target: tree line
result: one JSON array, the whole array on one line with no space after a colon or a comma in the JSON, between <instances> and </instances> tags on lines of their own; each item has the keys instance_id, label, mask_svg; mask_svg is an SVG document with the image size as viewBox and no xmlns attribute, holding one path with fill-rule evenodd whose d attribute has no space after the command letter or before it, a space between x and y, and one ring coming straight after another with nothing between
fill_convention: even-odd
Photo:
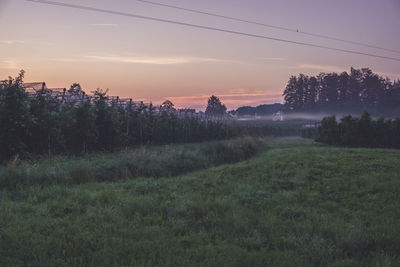
<instances>
[{"instance_id":1,"label":"tree line","mask_svg":"<svg viewBox=\"0 0 400 267\"><path fill-rule=\"evenodd\" d=\"M47 95L44 89L38 91L30 97L23 87L24 72L22 70L17 78L11 79L9 83L0 87L0 160L7 160L17 156L27 158L35 155L70 154L80 154L95 151L111 151L125 147L149 144L161 144L183 142L194 142L226 138L234 135L225 125L217 121L204 121L191 117L178 118L174 112L170 112L173 107L172 101L165 101L160 111L156 115L154 105L143 105L136 107L129 105L124 107L108 100L107 91L97 89L92 100L78 102L62 103L58 100ZM216 107L220 106L214 97L211 101ZM209 108L207 113L212 114L214 109Z\"/></svg>"},{"instance_id":2,"label":"tree line","mask_svg":"<svg viewBox=\"0 0 400 267\"><path fill-rule=\"evenodd\" d=\"M240 107L235 110L229 112L233 115L242 116L269 116L274 114L281 110L283 104L277 103L273 104L265 104L259 105L255 107L248 106L244 106Z\"/></svg>"},{"instance_id":3,"label":"tree line","mask_svg":"<svg viewBox=\"0 0 400 267\"><path fill-rule=\"evenodd\" d=\"M291 76L288 82L283 94L285 102L284 105L285 110L291 112L322 112L355 113L360 114L365 111L375 115L392 116L398 116L400 112L400 80L392 81L388 78L384 78L373 72L368 68L357 69L351 68L349 73L345 72L341 73L321 73L316 76L309 76L302 74L295 76Z\"/></svg>"},{"instance_id":4,"label":"tree line","mask_svg":"<svg viewBox=\"0 0 400 267\"><path fill-rule=\"evenodd\" d=\"M338 145L354 147L394 148L400 148L400 117L394 120L388 119L386 120L382 117L375 120L372 119L369 113L365 112L359 119L350 115L345 116L338 122L335 116L326 117L321 121L316 140L325 143L333 145Z\"/></svg>"}]
</instances>

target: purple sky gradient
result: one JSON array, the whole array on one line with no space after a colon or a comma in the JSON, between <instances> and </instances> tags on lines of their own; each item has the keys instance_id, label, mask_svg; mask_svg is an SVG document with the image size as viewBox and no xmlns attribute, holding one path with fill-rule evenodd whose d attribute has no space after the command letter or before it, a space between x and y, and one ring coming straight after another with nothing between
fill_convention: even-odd
<instances>
[{"instance_id":1,"label":"purple sky gradient","mask_svg":"<svg viewBox=\"0 0 400 267\"><path fill-rule=\"evenodd\" d=\"M19 69L26 69L26 81L46 81L49 87L67 87L74 82L80 82L88 92L98 88L110 88L110 94L147 100L158 103L167 98L175 100L179 106L201 107L201 101L211 94L218 94L230 109L247 103L252 105L281 101L280 96L290 75L349 70L351 66L358 68L369 67L384 76L400 79L400 62L391 61L245 37L106 14L50 6L18 0L0 0L0 79L16 75ZM157 0L164 3L226 15L355 41L400 50L400 0L308 0L302 1L290 0ZM400 58L400 54L388 52L251 25L149 5L133 0L64 0L64 2L90 6L234 30L303 42L307 42Z\"/></svg>"}]
</instances>

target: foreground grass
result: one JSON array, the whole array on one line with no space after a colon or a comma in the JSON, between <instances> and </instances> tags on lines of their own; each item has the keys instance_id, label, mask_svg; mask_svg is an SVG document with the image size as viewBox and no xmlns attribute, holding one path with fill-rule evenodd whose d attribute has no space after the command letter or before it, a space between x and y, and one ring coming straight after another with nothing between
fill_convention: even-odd
<instances>
[{"instance_id":1,"label":"foreground grass","mask_svg":"<svg viewBox=\"0 0 400 267\"><path fill-rule=\"evenodd\" d=\"M294 138L269 140L270 148L259 156L247 161L171 178L144 178L115 182L89 183L71 186L60 185L30 186L14 190L3 189L1 193L0 212L0 266L24 265L33 266L183 266L192 265L207 266L400 266L400 151L392 150L353 149L318 147Z\"/></svg>"}]
</instances>

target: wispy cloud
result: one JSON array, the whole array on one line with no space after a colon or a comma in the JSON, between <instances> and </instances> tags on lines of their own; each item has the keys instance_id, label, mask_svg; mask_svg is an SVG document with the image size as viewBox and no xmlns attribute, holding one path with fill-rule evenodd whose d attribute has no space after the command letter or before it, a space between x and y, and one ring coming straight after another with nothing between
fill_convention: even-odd
<instances>
[{"instance_id":1,"label":"wispy cloud","mask_svg":"<svg viewBox=\"0 0 400 267\"><path fill-rule=\"evenodd\" d=\"M224 60L212 58L192 57L134 57L112 56L86 56L86 58L92 59L97 61L112 62L127 63L142 64L165 65L184 64L191 63L214 62L220 62Z\"/></svg>"},{"instance_id":2,"label":"wispy cloud","mask_svg":"<svg viewBox=\"0 0 400 267\"><path fill-rule=\"evenodd\" d=\"M26 41L18 40L0 40L0 44L12 45L19 44L24 44L25 42Z\"/></svg>"},{"instance_id":3,"label":"wispy cloud","mask_svg":"<svg viewBox=\"0 0 400 267\"><path fill-rule=\"evenodd\" d=\"M59 62L87 62L85 61L89 62L91 60L81 58L71 57L70 58L66 57L64 58L51 58L48 60Z\"/></svg>"},{"instance_id":4,"label":"wispy cloud","mask_svg":"<svg viewBox=\"0 0 400 267\"><path fill-rule=\"evenodd\" d=\"M316 70L324 72L337 72L339 73L347 70L347 68L345 67L336 66L328 65L309 64L308 64L300 64L294 67L295 68L311 70Z\"/></svg>"},{"instance_id":5,"label":"wispy cloud","mask_svg":"<svg viewBox=\"0 0 400 267\"><path fill-rule=\"evenodd\" d=\"M53 58L52 61L69 62L100 62L123 63L140 64L163 65L188 64L189 63L196 63L215 62L213 63L222 62L226 62L226 60L213 58L193 57L142 57L120 56L114 56L92 55L86 55L81 57L61 58Z\"/></svg>"},{"instance_id":6,"label":"wispy cloud","mask_svg":"<svg viewBox=\"0 0 400 267\"><path fill-rule=\"evenodd\" d=\"M15 70L19 68L19 65L17 61L13 59L5 58L1 59L0 60L0 67L1 69L5 69L10 70L10 69Z\"/></svg>"},{"instance_id":7,"label":"wispy cloud","mask_svg":"<svg viewBox=\"0 0 400 267\"><path fill-rule=\"evenodd\" d=\"M42 45L51 46L55 44L53 42L39 41L33 41L15 40L0 40L0 44L9 45L21 45L25 44L36 45Z\"/></svg>"},{"instance_id":8,"label":"wispy cloud","mask_svg":"<svg viewBox=\"0 0 400 267\"><path fill-rule=\"evenodd\" d=\"M118 26L118 24L106 23L100 23L96 24L89 24L89 26L98 27L113 27Z\"/></svg>"},{"instance_id":9,"label":"wispy cloud","mask_svg":"<svg viewBox=\"0 0 400 267\"><path fill-rule=\"evenodd\" d=\"M262 59L265 59L263 60L272 61L283 61L287 60L286 58L278 57L267 57Z\"/></svg>"},{"instance_id":10,"label":"wispy cloud","mask_svg":"<svg viewBox=\"0 0 400 267\"><path fill-rule=\"evenodd\" d=\"M241 94L264 94L265 92L265 90L258 90L252 89L238 88L240 89L235 89L229 90L229 92L227 93L236 95Z\"/></svg>"}]
</instances>

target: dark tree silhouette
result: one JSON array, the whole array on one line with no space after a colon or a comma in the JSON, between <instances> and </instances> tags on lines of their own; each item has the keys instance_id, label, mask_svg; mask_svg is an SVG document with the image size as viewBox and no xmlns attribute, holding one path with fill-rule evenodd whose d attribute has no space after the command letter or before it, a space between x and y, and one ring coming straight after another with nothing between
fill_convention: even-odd
<instances>
[{"instance_id":1,"label":"dark tree silhouette","mask_svg":"<svg viewBox=\"0 0 400 267\"><path fill-rule=\"evenodd\" d=\"M386 120L381 117L376 120L372 119L369 113L364 112L361 117L357 118L350 115L342 117L339 123L337 122L335 117L327 117L322 120L321 125L318 129L317 141L323 142L329 144L356 147L371 147L394 148L400 148L400 118L393 120Z\"/></svg>"},{"instance_id":2,"label":"dark tree silhouette","mask_svg":"<svg viewBox=\"0 0 400 267\"><path fill-rule=\"evenodd\" d=\"M0 159L7 159L16 156L21 156L26 155L29 150L27 142L31 135L31 126L33 122L33 119L29 111L30 107L27 95L22 86L24 71L20 71L18 78L12 79L10 77L10 82L7 86L1 87L0 94Z\"/></svg>"},{"instance_id":3,"label":"dark tree silhouette","mask_svg":"<svg viewBox=\"0 0 400 267\"><path fill-rule=\"evenodd\" d=\"M366 110L375 115L392 116L396 116L400 115L400 81L392 82L389 78L384 78L374 73L369 68L364 68L359 70L351 68L350 73L344 72L340 74L334 73L321 73L315 77L301 74L297 77L291 76L283 94L285 102L284 106L286 111L301 112L338 112L361 113Z\"/></svg>"},{"instance_id":4,"label":"dark tree silhouette","mask_svg":"<svg viewBox=\"0 0 400 267\"><path fill-rule=\"evenodd\" d=\"M164 111L173 111L175 110L174 105L171 101L167 99L167 100L164 101L161 105L161 109Z\"/></svg>"},{"instance_id":5,"label":"dark tree silhouette","mask_svg":"<svg viewBox=\"0 0 400 267\"><path fill-rule=\"evenodd\" d=\"M248 106L244 106L240 107L236 110L230 111L231 114L239 116L252 116L256 115L261 116L270 116L277 112L281 110L283 104L277 103L274 104L265 104L254 107Z\"/></svg>"},{"instance_id":6,"label":"dark tree silhouette","mask_svg":"<svg viewBox=\"0 0 400 267\"><path fill-rule=\"evenodd\" d=\"M81 85L78 83L73 83L70 87L69 91L78 91L76 92L80 91L78 92L82 91Z\"/></svg>"},{"instance_id":7,"label":"dark tree silhouette","mask_svg":"<svg viewBox=\"0 0 400 267\"><path fill-rule=\"evenodd\" d=\"M207 107L205 113L207 116L214 117L221 117L225 115L227 110L226 106L222 104L219 98L213 95L208 99L208 102Z\"/></svg>"},{"instance_id":8,"label":"dark tree silhouette","mask_svg":"<svg viewBox=\"0 0 400 267\"><path fill-rule=\"evenodd\" d=\"M300 102L299 95L297 91L297 79L295 76L291 76L289 80L285 90L283 94L285 102L285 108L289 111L297 111L301 108L299 108Z\"/></svg>"}]
</instances>

